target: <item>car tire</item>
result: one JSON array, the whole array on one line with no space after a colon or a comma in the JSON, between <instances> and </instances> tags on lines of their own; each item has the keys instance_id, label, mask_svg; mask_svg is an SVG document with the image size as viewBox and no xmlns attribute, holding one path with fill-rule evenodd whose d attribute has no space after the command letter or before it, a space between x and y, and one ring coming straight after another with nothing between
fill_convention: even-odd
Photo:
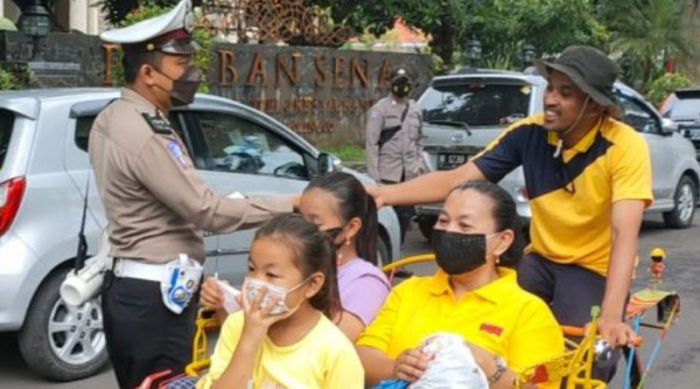
<instances>
[{"instance_id":1,"label":"car tire","mask_svg":"<svg viewBox=\"0 0 700 389\"><path fill-rule=\"evenodd\" d=\"M697 186L693 179L684 174L679 181L674 194L674 207L672 211L663 213L663 218L666 226L670 228L689 228L692 224L694 215L698 199Z\"/></svg>"},{"instance_id":2,"label":"car tire","mask_svg":"<svg viewBox=\"0 0 700 389\"><path fill-rule=\"evenodd\" d=\"M377 237L377 264L380 268L392 262L391 257L388 246L381 234Z\"/></svg>"},{"instance_id":3,"label":"car tire","mask_svg":"<svg viewBox=\"0 0 700 389\"><path fill-rule=\"evenodd\" d=\"M44 282L37 292L28 311L25 322L18 335L20 351L27 365L35 372L49 379L59 381L72 381L94 375L106 365L108 359L99 298L87 302L79 307L73 307L64 302L59 293L59 288L69 270L62 270L54 273Z\"/></svg>"}]
</instances>

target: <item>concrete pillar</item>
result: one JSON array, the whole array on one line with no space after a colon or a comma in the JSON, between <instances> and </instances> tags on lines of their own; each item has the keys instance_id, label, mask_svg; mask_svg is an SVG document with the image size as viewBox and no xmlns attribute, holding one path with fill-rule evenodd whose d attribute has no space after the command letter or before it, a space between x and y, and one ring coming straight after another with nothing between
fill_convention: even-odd
<instances>
[{"instance_id":1,"label":"concrete pillar","mask_svg":"<svg viewBox=\"0 0 700 389\"><path fill-rule=\"evenodd\" d=\"M88 24L87 33L91 35L98 35L100 32L100 16L101 18L100 8L97 4L100 0L90 0L88 6Z\"/></svg>"},{"instance_id":2,"label":"concrete pillar","mask_svg":"<svg viewBox=\"0 0 700 389\"><path fill-rule=\"evenodd\" d=\"M84 33L88 33L88 0L70 0L69 11L69 28L72 30L76 30L80 31Z\"/></svg>"}]
</instances>

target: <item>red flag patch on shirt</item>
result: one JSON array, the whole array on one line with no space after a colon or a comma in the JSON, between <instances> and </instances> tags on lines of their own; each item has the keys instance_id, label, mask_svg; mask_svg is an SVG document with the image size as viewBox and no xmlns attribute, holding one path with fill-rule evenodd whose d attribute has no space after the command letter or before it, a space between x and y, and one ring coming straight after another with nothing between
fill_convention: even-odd
<instances>
[{"instance_id":1,"label":"red flag patch on shirt","mask_svg":"<svg viewBox=\"0 0 700 389\"><path fill-rule=\"evenodd\" d=\"M549 375L546 366L542 365L536 367L535 372L531 380L531 382L535 384L542 383L549 381Z\"/></svg>"},{"instance_id":2,"label":"red flag patch on shirt","mask_svg":"<svg viewBox=\"0 0 700 389\"><path fill-rule=\"evenodd\" d=\"M501 336L502 333L504 328L493 325L485 323L481 323L480 330L497 336Z\"/></svg>"}]
</instances>

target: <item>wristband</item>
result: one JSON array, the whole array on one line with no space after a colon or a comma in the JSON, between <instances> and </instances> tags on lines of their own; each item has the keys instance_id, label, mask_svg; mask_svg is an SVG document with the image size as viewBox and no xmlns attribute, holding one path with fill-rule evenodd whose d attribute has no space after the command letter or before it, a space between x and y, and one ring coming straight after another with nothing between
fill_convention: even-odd
<instances>
[{"instance_id":1,"label":"wristband","mask_svg":"<svg viewBox=\"0 0 700 389\"><path fill-rule=\"evenodd\" d=\"M496 355L495 354L494 359L495 363L497 367L496 371L490 376L487 379L490 384L493 384L497 382L504 374L507 370L507 365L504 359Z\"/></svg>"}]
</instances>

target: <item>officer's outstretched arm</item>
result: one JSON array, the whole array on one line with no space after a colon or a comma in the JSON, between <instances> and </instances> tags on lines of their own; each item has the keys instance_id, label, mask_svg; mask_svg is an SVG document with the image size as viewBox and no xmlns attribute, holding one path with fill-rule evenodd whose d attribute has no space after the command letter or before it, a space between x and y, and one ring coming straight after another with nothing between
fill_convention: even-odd
<instances>
[{"instance_id":1,"label":"officer's outstretched arm","mask_svg":"<svg viewBox=\"0 0 700 389\"><path fill-rule=\"evenodd\" d=\"M191 222L200 229L216 232L231 232L236 230L256 227L277 214L292 212L292 197L266 198L229 198L210 189L198 174L189 158L183 153L172 152L175 147L180 147L176 141L160 136L154 135L147 142L132 165L135 173L142 183L151 193L184 219Z\"/></svg>"}]
</instances>

